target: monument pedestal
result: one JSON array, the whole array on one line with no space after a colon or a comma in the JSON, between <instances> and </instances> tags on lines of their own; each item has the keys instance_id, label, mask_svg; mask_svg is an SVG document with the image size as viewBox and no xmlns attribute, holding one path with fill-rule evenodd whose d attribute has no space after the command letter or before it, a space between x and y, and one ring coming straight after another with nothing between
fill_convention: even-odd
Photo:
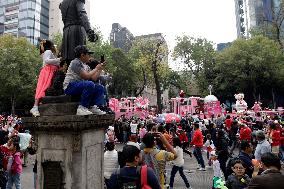
<instances>
[{"instance_id":1,"label":"monument pedestal","mask_svg":"<svg viewBox=\"0 0 284 189\"><path fill-rule=\"evenodd\" d=\"M103 175L103 151L104 147L103 143L105 130L108 126L113 124L114 119L114 115L90 115L86 116L66 115L64 116L52 116L30 117L23 118L23 122L26 128L30 130L35 139L35 143L37 146L37 177L38 179L37 188L40 189L103 189L104 184Z\"/></svg>"}]
</instances>

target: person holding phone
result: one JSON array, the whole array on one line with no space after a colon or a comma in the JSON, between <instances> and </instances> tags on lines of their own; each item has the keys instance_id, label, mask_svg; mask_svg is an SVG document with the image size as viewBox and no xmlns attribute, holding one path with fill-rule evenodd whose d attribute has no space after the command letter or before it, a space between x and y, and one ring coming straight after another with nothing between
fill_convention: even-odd
<instances>
[{"instance_id":1,"label":"person holding phone","mask_svg":"<svg viewBox=\"0 0 284 189\"><path fill-rule=\"evenodd\" d=\"M165 189L165 180L166 182L165 175L164 176L166 166L166 162L171 161L177 158L177 154L172 145L169 144L169 143L163 134L159 132L153 132L153 131L144 135L143 140L145 147L142 152L142 159L144 164L150 167L154 170L156 176L158 177L161 188L161 189ZM167 150L159 150L159 149L155 147L155 140L158 139L162 142L166 149Z\"/></svg>"},{"instance_id":2,"label":"person holding phone","mask_svg":"<svg viewBox=\"0 0 284 189\"><path fill-rule=\"evenodd\" d=\"M94 53L88 50L86 46L82 45L78 45L74 50L75 54L75 59L71 61L67 71L63 85L64 91L66 95L76 96L81 95L80 103L77 109L77 115L87 115L94 114L101 115L107 113L99 109L99 107L104 105L104 87L89 80L97 80L101 73L104 68L105 62L100 62L92 71L87 64L90 60L90 55Z\"/></svg>"}]
</instances>

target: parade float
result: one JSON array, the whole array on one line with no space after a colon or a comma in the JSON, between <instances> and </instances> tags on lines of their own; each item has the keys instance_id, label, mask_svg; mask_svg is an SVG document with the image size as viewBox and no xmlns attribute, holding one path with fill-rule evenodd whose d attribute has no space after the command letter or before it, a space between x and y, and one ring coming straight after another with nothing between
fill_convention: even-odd
<instances>
[{"instance_id":1,"label":"parade float","mask_svg":"<svg viewBox=\"0 0 284 189\"><path fill-rule=\"evenodd\" d=\"M236 100L235 108L237 112L238 113L242 113L246 111L247 111L248 106L247 105L246 101L244 99L244 94L242 93L238 93L240 94L235 94L234 96Z\"/></svg>"},{"instance_id":2,"label":"parade float","mask_svg":"<svg viewBox=\"0 0 284 189\"><path fill-rule=\"evenodd\" d=\"M184 92L181 90L179 97L173 98L171 98L170 102L171 112L183 116L187 114L198 114L202 117L205 115L210 117L213 115L215 116L222 113L222 109L220 105L220 101L218 101L217 97L211 94L211 90L209 95L204 98L200 97L194 97L194 96L186 98Z\"/></svg>"},{"instance_id":3,"label":"parade float","mask_svg":"<svg viewBox=\"0 0 284 189\"><path fill-rule=\"evenodd\" d=\"M111 98L109 101L109 106L115 113L115 117L116 119L120 117L121 115L125 115L125 117L129 118L135 116L143 119L149 115L149 102L148 98L144 98L140 96L138 97L127 97L118 99L116 98Z\"/></svg>"}]
</instances>

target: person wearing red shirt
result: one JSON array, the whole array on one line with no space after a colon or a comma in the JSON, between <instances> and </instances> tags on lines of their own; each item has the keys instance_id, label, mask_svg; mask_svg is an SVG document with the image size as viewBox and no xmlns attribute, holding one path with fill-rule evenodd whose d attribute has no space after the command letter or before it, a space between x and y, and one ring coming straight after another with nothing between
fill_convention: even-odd
<instances>
[{"instance_id":1,"label":"person wearing red shirt","mask_svg":"<svg viewBox=\"0 0 284 189\"><path fill-rule=\"evenodd\" d=\"M230 115L227 115L225 122L225 125L228 132L229 130L230 132L231 128L233 122L231 118L230 119Z\"/></svg>"},{"instance_id":2,"label":"person wearing red shirt","mask_svg":"<svg viewBox=\"0 0 284 189\"><path fill-rule=\"evenodd\" d=\"M182 146L181 146L183 150L186 154L190 155L190 157L192 157L192 153L187 149L189 145L188 136L187 138L187 133L182 130L182 128L178 128L177 133L178 136Z\"/></svg>"},{"instance_id":3,"label":"person wearing red shirt","mask_svg":"<svg viewBox=\"0 0 284 189\"><path fill-rule=\"evenodd\" d=\"M193 138L190 144L195 146L194 147L193 153L200 167L197 169L201 171L206 171L205 166L205 164L202 155L203 140L203 136L201 130L199 129L199 125L200 124L196 123L194 125L194 133Z\"/></svg>"},{"instance_id":4,"label":"person wearing red shirt","mask_svg":"<svg viewBox=\"0 0 284 189\"><path fill-rule=\"evenodd\" d=\"M280 154L279 153L279 149L281 137L280 136L280 131L276 129L276 124L274 123L270 125L270 129L271 129L269 136L269 138L271 142L271 147L272 153L274 153L276 155Z\"/></svg>"},{"instance_id":5,"label":"person wearing red shirt","mask_svg":"<svg viewBox=\"0 0 284 189\"><path fill-rule=\"evenodd\" d=\"M241 126L240 133L240 141L244 141L242 140L250 142L251 140L251 135L252 131L251 130L247 125L243 124L239 125Z\"/></svg>"}]
</instances>

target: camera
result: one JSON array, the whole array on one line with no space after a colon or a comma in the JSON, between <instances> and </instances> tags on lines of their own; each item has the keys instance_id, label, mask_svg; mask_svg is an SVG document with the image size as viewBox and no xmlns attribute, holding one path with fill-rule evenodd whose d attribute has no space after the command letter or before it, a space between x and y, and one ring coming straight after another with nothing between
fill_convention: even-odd
<instances>
[{"instance_id":1,"label":"camera","mask_svg":"<svg viewBox=\"0 0 284 189\"><path fill-rule=\"evenodd\" d=\"M88 40L91 42L95 42L99 39L98 38L97 34L95 34L94 30L89 30L88 33Z\"/></svg>"}]
</instances>

